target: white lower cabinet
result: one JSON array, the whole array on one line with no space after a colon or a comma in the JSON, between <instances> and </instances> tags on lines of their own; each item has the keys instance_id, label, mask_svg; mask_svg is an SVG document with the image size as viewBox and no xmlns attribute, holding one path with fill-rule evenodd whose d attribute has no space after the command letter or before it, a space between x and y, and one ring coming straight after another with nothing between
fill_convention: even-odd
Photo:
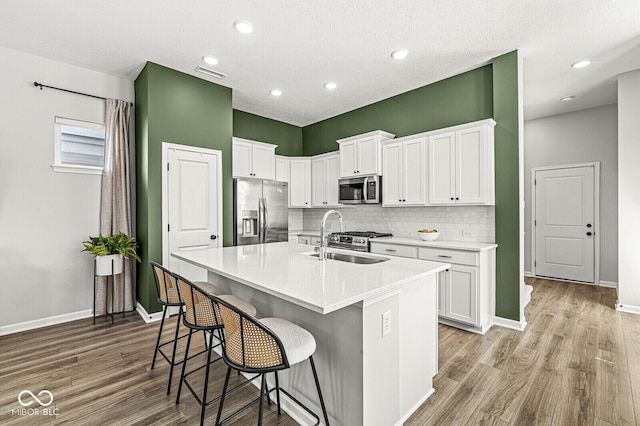
<instances>
[{"instance_id":1,"label":"white lower cabinet","mask_svg":"<svg viewBox=\"0 0 640 426\"><path fill-rule=\"evenodd\" d=\"M304 244L308 245L319 246L320 244L320 238L319 236L309 235L305 235L303 234L298 236L298 238L297 242L300 244Z\"/></svg>"},{"instance_id":2,"label":"white lower cabinet","mask_svg":"<svg viewBox=\"0 0 640 426\"><path fill-rule=\"evenodd\" d=\"M495 248L487 249L479 251L473 250L428 247L406 244L393 244L371 241L371 253L409 257L452 264L451 267L438 274L438 316L441 323L478 333L483 334L492 326L495 313Z\"/></svg>"}]
</instances>

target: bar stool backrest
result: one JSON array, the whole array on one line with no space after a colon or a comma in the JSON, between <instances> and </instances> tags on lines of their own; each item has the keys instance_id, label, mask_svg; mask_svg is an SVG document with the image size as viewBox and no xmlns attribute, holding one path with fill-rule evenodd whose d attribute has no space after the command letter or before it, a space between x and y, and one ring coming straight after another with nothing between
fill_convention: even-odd
<instances>
[{"instance_id":1,"label":"bar stool backrest","mask_svg":"<svg viewBox=\"0 0 640 426\"><path fill-rule=\"evenodd\" d=\"M256 318L216 296L209 295L217 307L215 315L221 315L225 332L225 336L222 343L223 347L223 356L227 362L232 364L238 369L249 372L256 372L273 371L288 368L289 366L283 344L275 333L265 326Z\"/></svg>"},{"instance_id":2,"label":"bar stool backrest","mask_svg":"<svg viewBox=\"0 0 640 426\"><path fill-rule=\"evenodd\" d=\"M212 300L194 284L187 279L176 274L173 275L178 284L179 294L181 301L185 304L184 320L191 328L206 329L218 328L222 326L216 319L216 315L214 312L214 304Z\"/></svg>"},{"instance_id":3,"label":"bar stool backrest","mask_svg":"<svg viewBox=\"0 0 640 426\"><path fill-rule=\"evenodd\" d=\"M180 305L181 303L178 292L176 281L172 273L161 265L154 261L150 261L154 274L158 296L159 303L167 305Z\"/></svg>"}]
</instances>

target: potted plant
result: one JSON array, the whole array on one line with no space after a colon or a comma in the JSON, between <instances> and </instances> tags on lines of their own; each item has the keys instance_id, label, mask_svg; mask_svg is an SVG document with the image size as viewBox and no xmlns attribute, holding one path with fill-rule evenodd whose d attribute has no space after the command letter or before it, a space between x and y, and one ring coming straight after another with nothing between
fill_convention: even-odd
<instances>
[{"instance_id":1,"label":"potted plant","mask_svg":"<svg viewBox=\"0 0 640 426\"><path fill-rule=\"evenodd\" d=\"M94 237L89 237L89 240L83 242L84 248L82 251L87 251L94 255L96 259L96 275L105 276L122 273L123 269L123 259L130 256L140 262L141 260L137 253L137 243L135 238L127 236L124 232L119 232L118 234L106 237L101 235Z\"/></svg>"}]
</instances>

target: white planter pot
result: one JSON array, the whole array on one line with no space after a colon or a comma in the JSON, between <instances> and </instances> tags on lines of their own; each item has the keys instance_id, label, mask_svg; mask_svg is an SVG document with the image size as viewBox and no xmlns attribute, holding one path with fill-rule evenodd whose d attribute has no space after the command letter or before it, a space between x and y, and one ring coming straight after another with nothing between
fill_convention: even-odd
<instances>
[{"instance_id":1,"label":"white planter pot","mask_svg":"<svg viewBox=\"0 0 640 426\"><path fill-rule=\"evenodd\" d=\"M96 276L108 276L123 273L123 259L122 255L118 254L113 254L115 255L99 256L95 257L96 265Z\"/></svg>"}]
</instances>

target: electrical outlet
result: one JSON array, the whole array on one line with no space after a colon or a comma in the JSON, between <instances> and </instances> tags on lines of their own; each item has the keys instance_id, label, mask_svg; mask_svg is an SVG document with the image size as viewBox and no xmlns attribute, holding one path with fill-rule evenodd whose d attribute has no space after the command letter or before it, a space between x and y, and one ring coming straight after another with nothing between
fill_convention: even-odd
<instances>
[{"instance_id":1,"label":"electrical outlet","mask_svg":"<svg viewBox=\"0 0 640 426\"><path fill-rule=\"evenodd\" d=\"M471 230L462 230L462 236L465 237L471 237L473 236Z\"/></svg>"},{"instance_id":2,"label":"electrical outlet","mask_svg":"<svg viewBox=\"0 0 640 426\"><path fill-rule=\"evenodd\" d=\"M382 335L383 337L391 333L391 311L387 311L382 314Z\"/></svg>"}]
</instances>

